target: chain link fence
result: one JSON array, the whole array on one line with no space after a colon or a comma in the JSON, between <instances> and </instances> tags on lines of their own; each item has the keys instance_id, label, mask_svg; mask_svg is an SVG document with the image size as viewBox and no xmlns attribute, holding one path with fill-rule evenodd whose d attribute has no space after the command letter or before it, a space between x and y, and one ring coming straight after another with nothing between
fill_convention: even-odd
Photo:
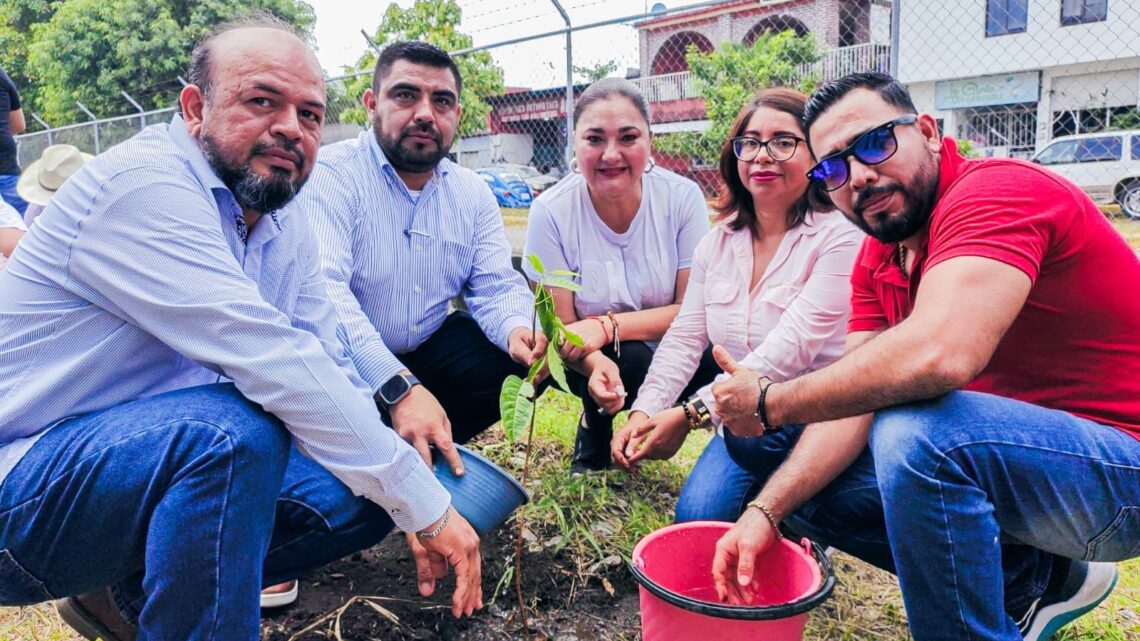
<instances>
[{"instance_id":1,"label":"chain link fence","mask_svg":"<svg viewBox=\"0 0 1140 641\"><path fill-rule=\"evenodd\" d=\"M639 86L650 102L656 164L692 178L712 197L720 187L713 150L720 140L705 140L705 147L678 144L723 130L709 105L726 83L739 82L748 94L773 80L806 88L856 71L892 72L909 87L919 109L933 114L946 134L960 139L972 155L1029 158L1039 153L1041 162L1072 178L1102 202L1133 203L1124 211L1140 215L1140 0L724 0L671 9L649 8L644 0L564 2L565 16L548 0L460 0L465 16L458 29L490 44L456 53L457 57L485 51L502 74L502 89L482 97L488 115L476 130L465 131L451 151L456 163L485 173L503 208L512 245L521 250L529 201L569 171L567 95L578 96L590 81L604 76L627 77ZM28 164L50 143L68 142L95 154L134 134L145 124L168 120L171 109L37 132L20 137L20 161ZM371 71L329 79L329 107L323 142L343 140L360 133L365 123L359 96L370 83ZM776 65L781 51L797 51L781 75L757 75L757 66ZM778 49L771 35L784 32L806 39L807 47ZM711 77L702 60L718 57L722 64Z\"/></svg>"}]
</instances>

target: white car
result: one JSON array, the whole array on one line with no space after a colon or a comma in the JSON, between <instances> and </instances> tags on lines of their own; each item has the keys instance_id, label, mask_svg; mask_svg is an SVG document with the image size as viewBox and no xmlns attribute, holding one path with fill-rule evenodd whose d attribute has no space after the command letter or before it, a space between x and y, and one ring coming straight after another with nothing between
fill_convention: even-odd
<instances>
[{"instance_id":1,"label":"white car","mask_svg":"<svg viewBox=\"0 0 1140 641\"><path fill-rule=\"evenodd\" d=\"M1118 203L1126 216L1133 219L1140 219L1140 130L1102 132L1058 137L1033 157L1033 162L1043 165L1067 178L1083 189L1099 204Z\"/></svg>"}]
</instances>

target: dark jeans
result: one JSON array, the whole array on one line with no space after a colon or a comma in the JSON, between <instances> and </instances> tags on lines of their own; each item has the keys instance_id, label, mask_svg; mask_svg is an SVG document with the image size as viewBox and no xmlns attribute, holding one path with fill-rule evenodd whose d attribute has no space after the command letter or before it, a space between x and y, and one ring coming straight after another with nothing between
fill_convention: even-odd
<instances>
[{"instance_id":1,"label":"dark jeans","mask_svg":"<svg viewBox=\"0 0 1140 641\"><path fill-rule=\"evenodd\" d=\"M605 413L599 413L599 407L588 391L588 378L568 368L567 381L572 391L582 400L584 413L585 429L579 424L572 461L590 469L605 469L611 465L610 444L613 434L613 416ZM608 345L600 351L617 363L623 385L628 395L623 409L628 409L636 399L636 395L644 381L653 357L654 349L642 341L627 341L620 344L620 358L616 358L612 345ZM705 385L709 384L722 371L713 359L710 347L705 352L688 386L682 392L679 398L686 398Z\"/></svg>"},{"instance_id":2,"label":"dark jeans","mask_svg":"<svg viewBox=\"0 0 1140 641\"><path fill-rule=\"evenodd\" d=\"M1140 556L1140 442L1119 430L1062 412L988 394L958 391L936 399L877 411L868 449L829 486L785 520L791 529L887 569L896 568L912 634L916 641L955 641L963 639L1018 641L1022 638L1009 612L1023 612L1045 591L1054 567L1066 567L1068 558L1089 561L1118 561ZM761 480L767 479L794 444L801 430L790 429L771 437L726 438L732 458Z\"/></svg>"},{"instance_id":3,"label":"dark jeans","mask_svg":"<svg viewBox=\"0 0 1140 641\"><path fill-rule=\"evenodd\" d=\"M527 368L515 362L510 356L488 340L477 323L469 313L460 311L450 314L438 330L415 350L397 356L426 388L437 398L451 422L453 439L457 443L464 443L500 420L499 398L503 380L510 374L526 377ZM385 408L381 407L386 422L391 423Z\"/></svg>"},{"instance_id":4,"label":"dark jeans","mask_svg":"<svg viewBox=\"0 0 1140 641\"><path fill-rule=\"evenodd\" d=\"M259 590L264 586L295 578L309 570L379 542L394 526L385 510L356 495L324 469L297 451L281 422L241 396L233 385L221 384L185 389L127 403L66 421L43 435L0 485L0 605L25 605L110 586L125 617L140 623L139 639L257 639L259 635Z\"/></svg>"},{"instance_id":5,"label":"dark jeans","mask_svg":"<svg viewBox=\"0 0 1140 641\"><path fill-rule=\"evenodd\" d=\"M15 208L20 215L23 216L28 205L28 203L21 198L16 191L19 175L0 175L0 199Z\"/></svg>"}]
</instances>

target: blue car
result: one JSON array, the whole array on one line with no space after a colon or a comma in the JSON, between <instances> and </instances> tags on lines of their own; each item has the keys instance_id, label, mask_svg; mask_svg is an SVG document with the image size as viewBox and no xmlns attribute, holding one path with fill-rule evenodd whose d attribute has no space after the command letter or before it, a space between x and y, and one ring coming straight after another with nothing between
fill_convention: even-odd
<instances>
[{"instance_id":1,"label":"blue car","mask_svg":"<svg viewBox=\"0 0 1140 641\"><path fill-rule=\"evenodd\" d=\"M517 208L529 208L534 198L532 190L519 174L506 170L495 168L484 168L476 170L491 189L495 196L500 207Z\"/></svg>"}]
</instances>

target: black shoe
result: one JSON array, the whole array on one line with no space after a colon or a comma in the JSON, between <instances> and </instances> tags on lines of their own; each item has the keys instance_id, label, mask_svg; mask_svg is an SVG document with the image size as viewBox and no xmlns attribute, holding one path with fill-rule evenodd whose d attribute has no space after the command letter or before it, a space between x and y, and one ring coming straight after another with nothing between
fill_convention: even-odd
<instances>
[{"instance_id":1,"label":"black shoe","mask_svg":"<svg viewBox=\"0 0 1140 641\"><path fill-rule=\"evenodd\" d=\"M1064 626L1093 609L1111 593L1117 581L1119 574L1113 563L1087 562L1073 560L1064 576L1055 578L1041 597L1033 602L1022 616L1015 619L1025 641L1045 641Z\"/></svg>"},{"instance_id":2,"label":"black shoe","mask_svg":"<svg viewBox=\"0 0 1140 641\"><path fill-rule=\"evenodd\" d=\"M612 437L612 429L604 430L598 427L591 428L587 426L587 422L584 413L579 418L573 454L571 460L571 473L577 475L589 472L607 470L611 465L610 441Z\"/></svg>"}]
</instances>

